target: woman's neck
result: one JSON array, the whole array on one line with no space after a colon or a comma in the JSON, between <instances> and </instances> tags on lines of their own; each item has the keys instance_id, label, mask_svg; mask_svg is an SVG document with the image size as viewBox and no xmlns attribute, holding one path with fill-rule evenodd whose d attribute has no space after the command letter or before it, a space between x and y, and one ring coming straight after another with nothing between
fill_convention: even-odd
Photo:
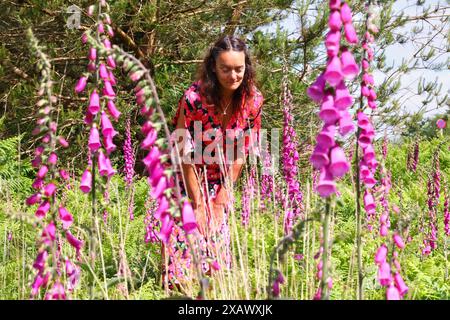
<instances>
[{"instance_id":1,"label":"woman's neck","mask_svg":"<svg viewBox=\"0 0 450 320\"><path fill-rule=\"evenodd\" d=\"M233 97L234 93L234 89L232 92L232 90L228 90L221 88L220 92L220 96L221 98L227 100L225 101L230 101Z\"/></svg>"}]
</instances>

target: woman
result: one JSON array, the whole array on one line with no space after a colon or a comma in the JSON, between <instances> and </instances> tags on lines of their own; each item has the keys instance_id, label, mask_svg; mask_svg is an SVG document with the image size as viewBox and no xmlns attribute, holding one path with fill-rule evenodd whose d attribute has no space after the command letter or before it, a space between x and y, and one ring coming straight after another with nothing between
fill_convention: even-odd
<instances>
[{"instance_id":1,"label":"woman","mask_svg":"<svg viewBox=\"0 0 450 320\"><path fill-rule=\"evenodd\" d=\"M241 39L233 36L223 36L211 47L200 68L197 79L180 99L173 123L176 127L175 134L182 168L180 178L182 192L188 196L192 202L196 215L198 231L194 236L194 246L200 252L203 271L209 273L210 269L229 268L231 264L230 243L227 205L232 201L230 187L239 177L252 143L257 141L261 123L261 110L263 98L255 86L255 74L246 45ZM182 231L177 227L167 249L169 257L169 283L178 283L187 278L191 264L189 250Z\"/></svg>"}]
</instances>

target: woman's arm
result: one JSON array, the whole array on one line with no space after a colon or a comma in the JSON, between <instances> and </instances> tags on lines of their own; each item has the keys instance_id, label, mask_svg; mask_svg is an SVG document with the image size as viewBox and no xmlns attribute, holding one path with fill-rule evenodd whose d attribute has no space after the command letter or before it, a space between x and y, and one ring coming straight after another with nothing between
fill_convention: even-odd
<instances>
[{"instance_id":1,"label":"woman's arm","mask_svg":"<svg viewBox=\"0 0 450 320\"><path fill-rule=\"evenodd\" d=\"M200 184L196 174L194 165L191 163L183 163L183 156L185 145L179 145L180 141L177 141L178 148L181 165L183 180L189 199L192 201L194 209L196 213L196 218L199 230L202 234L205 234L206 220L206 213L203 199L201 193L200 188ZM180 112L177 123L176 128L182 130L181 142L185 142L187 138L187 130L185 124L185 118L184 109L182 105L180 105Z\"/></svg>"}]
</instances>

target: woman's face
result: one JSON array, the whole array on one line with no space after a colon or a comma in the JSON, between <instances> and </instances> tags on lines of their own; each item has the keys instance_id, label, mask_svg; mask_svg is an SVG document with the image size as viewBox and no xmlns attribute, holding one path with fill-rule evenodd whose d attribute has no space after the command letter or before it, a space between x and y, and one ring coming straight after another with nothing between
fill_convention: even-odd
<instances>
[{"instance_id":1,"label":"woman's face","mask_svg":"<svg viewBox=\"0 0 450 320\"><path fill-rule=\"evenodd\" d=\"M231 50L220 53L216 60L216 67L215 69L217 78L219 82L224 93L231 93L237 89L241 84L243 80L245 72L245 53Z\"/></svg>"}]
</instances>

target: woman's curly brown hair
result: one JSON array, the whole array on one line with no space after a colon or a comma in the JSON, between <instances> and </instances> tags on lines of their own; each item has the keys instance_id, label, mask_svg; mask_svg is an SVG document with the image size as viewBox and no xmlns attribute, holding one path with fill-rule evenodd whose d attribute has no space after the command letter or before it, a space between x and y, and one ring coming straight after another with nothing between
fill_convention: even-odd
<instances>
[{"instance_id":1,"label":"woman's curly brown hair","mask_svg":"<svg viewBox=\"0 0 450 320\"><path fill-rule=\"evenodd\" d=\"M230 51L244 52L245 56L245 71L242 83L234 93L232 107L233 113L240 110L242 98L244 95L247 102L251 102L254 93L255 77L255 73L247 47L244 41L237 37L230 35L225 35L218 39L216 43L210 48L199 70L197 78L202 83L200 88L202 95L204 95L208 104L214 104L216 108L220 105L220 84L214 71L215 69L217 58L221 52Z\"/></svg>"}]
</instances>

